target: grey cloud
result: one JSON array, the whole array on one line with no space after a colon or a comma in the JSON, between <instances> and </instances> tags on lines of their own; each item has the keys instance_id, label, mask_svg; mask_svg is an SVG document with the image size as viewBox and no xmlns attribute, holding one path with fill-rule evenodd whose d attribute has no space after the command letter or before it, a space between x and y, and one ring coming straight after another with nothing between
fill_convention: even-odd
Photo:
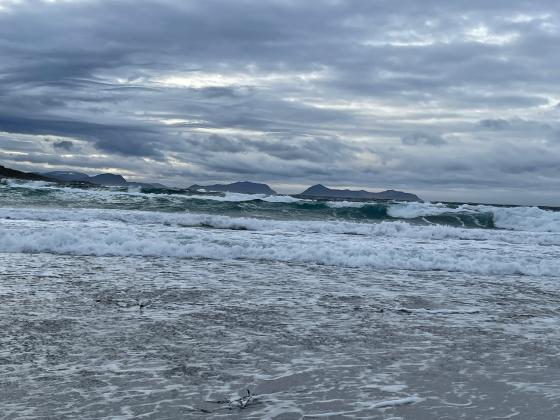
<instances>
[{"instance_id":1,"label":"grey cloud","mask_svg":"<svg viewBox=\"0 0 560 420\"><path fill-rule=\"evenodd\" d=\"M253 142L253 146L258 150L284 160L307 160L311 162L332 162L336 160L345 160L350 161L353 153L359 150L359 147L346 143L335 138L319 138L297 139L296 140L283 138L276 141L265 141Z\"/></svg>"},{"instance_id":2,"label":"grey cloud","mask_svg":"<svg viewBox=\"0 0 560 420\"><path fill-rule=\"evenodd\" d=\"M480 121L479 122L480 126L486 129L497 130L502 130L506 129L510 127L510 123L506 120L502 119L485 119Z\"/></svg>"},{"instance_id":3,"label":"grey cloud","mask_svg":"<svg viewBox=\"0 0 560 420\"><path fill-rule=\"evenodd\" d=\"M413 133L409 133L400 138L403 145L418 145L422 144L426 145L437 146L442 145L447 143L441 136L437 135L429 134L421 132L417 132Z\"/></svg>"},{"instance_id":4,"label":"grey cloud","mask_svg":"<svg viewBox=\"0 0 560 420\"><path fill-rule=\"evenodd\" d=\"M289 161L300 160L315 162L331 163L335 160L342 160L351 161L353 154L359 151L363 148L336 138L294 138L282 136L269 136L265 139L254 139L243 137L231 137L215 135L205 136L190 136L185 140L188 145L187 151L195 151L200 155L208 156L217 153L231 154L248 153L260 153L263 157L267 156ZM204 164L204 159L198 163Z\"/></svg>"},{"instance_id":5,"label":"grey cloud","mask_svg":"<svg viewBox=\"0 0 560 420\"><path fill-rule=\"evenodd\" d=\"M478 122L479 126L483 129L495 131L513 131L525 135L530 132L545 135L554 130L554 126L549 123L538 121L522 119L523 118L512 118L508 119L497 118L493 119L483 119Z\"/></svg>"},{"instance_id":6,"label":"grey cloud","mask_svg":"<svg viewBox=\"0 0 560 420\"><path fill-rule=\"evenodd\" d=\"M27 0L9 5L9 12L0 12L0 130L0 151L18 153L19 165L48 165L121 168L140 177L147 174L178 184L209 177L229 179L249 175L264 181L300 178L298 182L367 183L406 188L472 188L512 188L537 183L552 190L560 170L551 163L560 159L557 115L560 80L558 46L560 17L555 1L418 0L365 2L360 0L303 2L283 0L264 2L258 0L186 2L177 0L54 2ZM70 150L80 156L66 161L55 154L71 148L69 141L81 145ZM444 146L445 154L427 156L423 146ZM188 80L183 86L160 82L174 75ZM64 138L42 146L44 134ZM105 156L100 160L88 161L86 153Z\"/></svg>"},{"instance_id":7,"label":"grey cloud","mask_svg":"<svg viewBox=\"0 0 560 420\"><path fill-rule=\"evenodd\" d=\"M74 144L72 141L68 141L64 140L65 141L58 141L53 143L53 147L56 149L60 149L62 150L69 151L73 149L74 148Z\"/></svg>"},{"instance_id":8,"label":"grey cloud","mask_svg":"<svg viewBox=\"0 0 560 420\"><path fill-rule=\"evenodd\" d=\"M196 149L200 153L214 152L233 153L240 153L248 150L247 146L243 144L243 142L237 139L227 137L218 135L211 135L206 137L200 136L192 136L186 139L187 144L191 147Z\"/></svg>"}]
</instances>

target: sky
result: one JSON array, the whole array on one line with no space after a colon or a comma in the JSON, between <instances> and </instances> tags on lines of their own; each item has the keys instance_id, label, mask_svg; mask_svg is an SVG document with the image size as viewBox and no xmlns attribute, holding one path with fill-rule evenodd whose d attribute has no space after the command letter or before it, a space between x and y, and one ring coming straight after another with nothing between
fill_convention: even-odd
<instances>
[{"instance_id":1,"label":"sky","mask_svg":"<svg viewBox=\"0 0 560 420\"><path fill-rule=\"evenodd\" d=\"M134 181L156 181L175 186L242 180L268 183L278 191L296 193L313 184L381 190L391 188L415 193L428 200L467 201L560 206L560 3L556 0L344 0L0 0L0 165L28 171L75 170L88 173L117 172Z\"/></svg>"}]
</instances>

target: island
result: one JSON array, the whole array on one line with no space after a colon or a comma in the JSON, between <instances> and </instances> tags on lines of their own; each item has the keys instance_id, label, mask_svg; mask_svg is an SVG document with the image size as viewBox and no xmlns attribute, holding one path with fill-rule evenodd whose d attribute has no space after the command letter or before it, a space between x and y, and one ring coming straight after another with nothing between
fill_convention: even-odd
<instances>
[{"instance_id":1,"label":"island","mask_svg":"<svg viewBox=\"0 0 560 420\"><path fill-rule=\"evenodd\" d=\"M50 172L46 172L39 174L48 178L60 182L84 182L97 185L108 186L138 187L149 188L168 188L161 184L134 182L129 182L121 174L106 173L90 176L82 172L66 171L54 171Z\"/></svg>"},{"instance_id":2,"label":"island","mask_svg":"<svg viewBox=\"0 0 560 420\"><path fill-rule=\"evenodd\" d=\"M0 179L5 178L19 179L23 180L40 181L54 181L47 177L37 174L24 172L4 167L4 166L0 165Z\"/></svg>"},{"instance_id":3,"label":"island","mask_svg":"<svg viewBox=\"0 0 560 420\"><path fill-rule=\"evenodd\" d=\"M266 184L250 182L251 181L241 181L228 184L216 184L203 186L195 184L188 187L188 190L200 192L200 191L219 192L230 192L248 194L260 194L273 195L278 194Z\"/></svg>"},{"instance_id":4,"label":"island","mask_svg":"<svg viewBox=\"0 0 560 420\"><path fill-rule=\"evenodd\" d=\"M298 195L299 197L314 198L345 199L363 199L368 200L372 199L379 200L417 201L422 201L417 195L400 191L392 190L387 190L380 192L371 192L363 190L336 189L332 189L319 184L310 187Z\"/></svg>"}]
</instances>

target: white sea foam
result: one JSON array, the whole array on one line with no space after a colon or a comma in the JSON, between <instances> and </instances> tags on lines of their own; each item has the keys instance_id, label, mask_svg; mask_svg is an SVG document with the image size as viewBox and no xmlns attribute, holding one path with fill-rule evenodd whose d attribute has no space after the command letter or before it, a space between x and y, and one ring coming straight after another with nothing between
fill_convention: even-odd
<instances>
[{"instance_id":1,"label":"white sea foam","mask_svg":"<svg viewBox=\"0 0 560 420\"><path fill-rule=\"evenodd\" d=\"M460 208L454 209L442 203L418 202L408 202L404 203L397 203L389 206L387 212L389 216L396 218L402 218L409 219L430 216L435 216L448 213L476 213L476 210L464 208Z\"/></svg>"},{"instance_id":2,"label":"white sea foam","mask_svg":"<svg viewBox=\"0 0 560 420\"><path fill-rule=\"evenodd\" d=\"M27 188L31 189L47 187L51 186L56 185L55 183L46 181L34 181L11 179L9 178L4 180L6 186L13 188Z\"/></svg>"},{"instance_id":3,"label":"white sea foam","mask_svg":"<svg viewBox=\"0 0 560 420\"><path fill-rule=\"evenodd\" d=\"M43 222L21 220L3 220L0 230L0 252L47 252L76 255L173 257L180 258L237 259L310 263L340 266L367 267L379 269L440 270L484 274L518 274L544 276L557 276L560 271L560 251L558 247L545 247L533 244L510 244L506 247L495 241L467 241L451 237L446 239L412 238L410 233L419 234L420 230L408 231L404 222L395 230L390 223L368 226L372 228L378 226L382 233L374 238L370 235L340 235L333 226L323 223L324 231L319 234L311 231L282 229L278 224L272 229L266 226L267 220L250 219L262 230L229 230L192 227L167 226L163 224L144 225L112 220L62 220ZM223 218L220 222L227 223L234 221ZM289 222L285 222L284 227L289 227ZM399 235L399 227L404 234ZM210 218L214 223L218 220Z\"/></svg>"},{"instance_id":4,"label":"white sea foam","mask_svg":"<svg viewBox=\"0 0 560 420\"><path fill-rule=\"evenodd\" d=\"M492 214L495 226L499 228L524 231L545 232L560 232L560 212L542 209L537 207L507 207L483 205L470 205L466 204L458 206L454 208L442 203L420 203L413 202L409 203L401 203L391 204L388 208L387 212L389 216L396 218L409 219L446 214Z\"/></svg>"},{"instance_id":5,"label":"white sea foam","mask_svg":"<svg viewBox=\"0 0 560 420\"><path fill-rule=\"evenodd\" d=\"M212 194L204 195L180 195L180 197L188 199L188 198L195 199L230 202L241 202L259 200L274 203L292 203L302 201L302 200L290 196L282 195L251 194L247 194L227 192L222 195L210 195Z\"/></svg>"},{"instance_id":6,"label":"white sea foam","mask_svg":"<svg viewBox=\"0 0 560 420\"><path fill-rule=\"evenodd\" d=\"M269 196L266 196L261 200L274 203L291 203L304 202L308 202L311 200L305 200L296 198L291 196L283 195L273 195Z\"/></svg>"},{"instance_id":7,"label":"white sea foam","mask_svg":"<svg viewBox=\"0 0 560 420\"><path fill-rule=\"evenodd\" d=\"M142 187L140 186L128 186L127 191L127 192L135 194L141 193L142 191Z\"/></svg>"},{"instance_id":8,"label":"white sea foam","mask_svg":"<svg viewBox=\"0 0 560 420\"><path fill-rule=\"evenodd\" d=\"M466 308L444 309L437 309L415 308L397 308L397 311L403 311L413 313L434 315L440 315L463 314L475 314L480 313L480 309L476 308Z\"/></svg>"},{"instance_id":9,"label":"white sea foam","mask_svg":"<svg viewBox=\"0 0 560 420\"><path fill-rule=\"evenodd\" d=\"M175 213L109 209L61 209L39 208L0 208L0 219L40 221L120 222L129 225L161 225L185 227L204 227L221 229L244 230L283 233L281 232L359 235L373 237L398 237L419 240L439 240L452 239L476 241L485 241L496 243L535 245L560 245L560 233L500 231L485 229L469 229L440 225L419 226L400 221L372 223L363 223L331 220L327 221L304 221L292 220L288 221L191 213Z\"/></svg>"},{"instance_id":10,"label":"white sea foam","mask_svg":"<svg viewBox=\"0 0 560 420\"><path fill-rule=\"evenodd\" d=\"M541 232L560 232L560 212L541 209L537 207L503 207L477 206L481 209L492 212L494 216L494 222L497 227L508 229Z\"/></svg>"},{"instance_id":11,"label":"white sea foam","mask_svg":"<svg viewBox=\"0 0 560 420\"><path fill-rule=\"evenodd\" d=\"M343 201L330 201L326 202L327 207L336 208L360 208L369 205L374 205L377 203L373 202L363 202Z\"/></svg>"},{"instance_id":12,"label":"white sea foam","mask_svg":"<svg viewBox=\"0 0 560 420\"><path fill-rule=\"evenodd\" d=\"M416 403L424 400L416 396L412 396L410 397L409 397L398 399L382 401L376 402L378 403L374 403L369 407L378 409L383 408L392 407L410 404Z\"/></svg>"}]
</instances>

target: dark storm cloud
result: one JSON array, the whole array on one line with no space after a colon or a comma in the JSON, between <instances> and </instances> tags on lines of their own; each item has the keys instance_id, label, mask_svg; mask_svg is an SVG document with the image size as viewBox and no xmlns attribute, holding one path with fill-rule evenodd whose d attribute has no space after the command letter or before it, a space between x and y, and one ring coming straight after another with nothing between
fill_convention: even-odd
<instances>
[{"instance_id":1,"label":"dark storm cloud","mask_svg":"<svg viewBox=\"0 0 560 420\"><path fill-rule=\"evenodd\" d=\"M79 121L24 118L14 116L0 117L0 131L23 134L31 134L50 135L81 138L92 142L101 151L133 156L143 156L157 158L163 158L159 148L159 137L156 133L149 130L143 130L136 127L115 126Z\"/></svg>"},{"instance_id":2,"label":"dark storm cloud","mask_svg":"<svg viewBox=\"0 0 560 420\"><path fill-rule=\"evenodd\" d=\"M300 184L319 182L367 187L439 188L471 188L474 195L482 188L539 188L550 191L558 187L560 151L558 109L560 98L560 55L556 53L560 39L560 8L556 1L406 0L297 2L292 0L189 1L169 0L75 0L59 1L27 0L15 2L0 0L0 133L0 150L5 164L77 169L86 168L119 168L131 175L154 177L176 184L207 180L222 181L240 176L273 182L299 177ZM54 137L45 146L43 137Z\"/></svg>"},{"instance_id":3,"label":"dark storm cloud","mask_svg":"<svg viewBox=\"0 0 560 420\"><path fill-rule=\"evenodd\" d=\"M74 147L74 143L72 141L68 141L64 140L62 141L58 141L53 143L53 147L56 149L59 149L67 151L71 151Z\"/></svg>"}]
</instances>

